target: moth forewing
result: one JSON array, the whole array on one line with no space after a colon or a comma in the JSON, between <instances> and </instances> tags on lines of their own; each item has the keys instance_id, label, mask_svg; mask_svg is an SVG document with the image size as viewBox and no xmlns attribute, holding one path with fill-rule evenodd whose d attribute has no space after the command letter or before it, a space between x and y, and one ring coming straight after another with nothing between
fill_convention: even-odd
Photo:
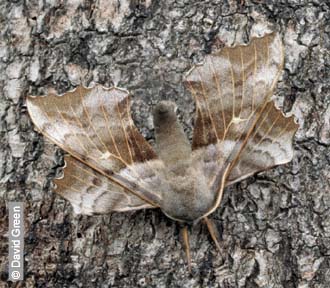
<instances>
[{"instance_id":1,"label":"moth forewing","mask_svg":"<svg viewBox=\"0 0 330 288\"><path fill-rule=\"evenodd\" d=\"M279 34L273 33L261 38L253 38L249 45L227 47L206 56L203 64L195 66L186 76L185 83L196 101L196 116L193 139L193 150L204 151L196 161L202 161L204 155L204 171L212 191L218 194L217 201L209 213L214 211L220 202L224 186L245 178L257 172L265 170L276 165L286 163L292 159L283 154L292 155L292 137L297 128L292 117L287 118L276 108L271 100L273 90L282 71L284 58L283 47ZM264 161L256 161L257 153ZM283 142L279 143L280 138Z\"/></svg>"},{"instance_id":2,"label":"moth forewing","mask_svg":"<svg viewBox=\"0 0 330 288\"><path fill-rule=\"evenodd\" d=\"M94 171L107 178L114 186L97 193L122 193L140 198L143 202L157 208L161 200L160 196L148 177L154 177L158 172L151 173L157 156L153 149L138 131L134 125L130 115L130 103L129 94L126 90L114 87L109 89L98 85L91 88L78 87L74 90L63 95L50 95L42 97L28 97L27 102L28 110L32 120L42 134L59 146L82 164L64 171L64 176L76 179L75 184L84 185L81 181L72 175L72 171L78 170ZM128 177L123 176L121 172L126 169ZM62 181L57 181L58 186L65 182L64 177ZM84 188L80 193L81 197L86 194ZM109 204L110 209L103 212L110 212L113 206ZM86 211L92 212L90 206ZM128 210L131 205L128 203ZM108 197L110 199L119 199Z\"/></svg>"}]
</instances>

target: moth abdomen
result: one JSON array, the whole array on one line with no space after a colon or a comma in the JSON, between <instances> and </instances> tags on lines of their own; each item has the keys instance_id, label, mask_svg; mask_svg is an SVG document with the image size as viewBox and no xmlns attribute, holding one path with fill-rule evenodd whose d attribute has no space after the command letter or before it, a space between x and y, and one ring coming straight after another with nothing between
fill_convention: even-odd
<instances>
[{"instance_id":1,"label":"moth abdomen","mask_svg":"<svg viewBox=\"0 0 330 288\"><path fill-rule=\"evenodd\" d=\"M187 137L184 132L182 126L178 120L176 114L176 107L175 103L168 101L161 101L155 108L153 112L153 119L154 123L157 153L159 157L170 170L173 168L176 171L179 166L179 169L185 169L185 166L189 166L189 160L191 156L191 146Z\"/></svg>"},{"instance_id":2,"label":"moth abdomen","mask_svg":"<svg viewBox=\"0 0 330 288\"><path fill-rule=\"evenodd\" d=\"M161 102L157 104L153 111L153 118L155 130L158 130L162 128L167 125L171 125L173 123L177 120L175 109L176 111L176 107L174 102L169 101L161 101Z\"/></svg>"}]
</instances>

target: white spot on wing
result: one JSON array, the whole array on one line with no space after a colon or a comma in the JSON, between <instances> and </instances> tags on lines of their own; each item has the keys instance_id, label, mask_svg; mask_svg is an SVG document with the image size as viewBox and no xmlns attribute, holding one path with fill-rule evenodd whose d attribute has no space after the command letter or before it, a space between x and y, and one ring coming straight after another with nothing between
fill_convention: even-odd
<instances>
[{"instance_id":1,"label":"white spot on wing","mask_svg":"<svg viewBox=\"0 0 330 288\"><path fill-rule=\"evenodd\" d=\"M237 117L233 117L231 122L233 123L231 124L238 124L247 120L248 119L244 119Z\"/></svg>"},{"instance_id":2,"label":"white spot on wing","mask_svg":"<svg viewBox=\"0 0 330 288\"><path fill-rule=\"evenodd\" d=\"M102 154L99 158L102 159L108 159L111 155L109 151L107 151L107 152Z\"/></svg>"}]
</instances>

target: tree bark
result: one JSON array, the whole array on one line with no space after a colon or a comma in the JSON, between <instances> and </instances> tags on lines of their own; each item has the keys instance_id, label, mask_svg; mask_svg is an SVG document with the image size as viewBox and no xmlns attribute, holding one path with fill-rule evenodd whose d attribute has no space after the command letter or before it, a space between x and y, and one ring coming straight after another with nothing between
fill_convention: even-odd
<instances>
[{"instance_id":1,"label":"tree bark","mask_svg":"<svg viewBox=\"0 0 330 288\"><path fill-rule=\"evenodd\" d=\"M330 95L330 7L327 1L270 0L266 1L129 0L95 1L1 1L0 82L0 238L0 287L268 287L284 288L330 287ZM80 84L88 86L94 83L127 88L133 95L133 117L138 128L149 141L153 141L151 106L163 98L176 101L187 134L191 136L194 109L191 97L182 84L182 78L192 65L202 59L215 43L235 44L247 42L252 34L265 33L276 29L282 35L285 47L285 69L276 90L276 101L282 109L295 115L300 125L294 141L295 152L293 161L250 178L226 189L222 203L212 217L220 232L221 256L217 251L204 225L199 224L191 228L192 274L188 271L177 224L167 218L158 209L91 217L75 215L69 203L54 193L52 179L59 174L63 165L63 152L36 132L27 113L25 99L27 95L43 95L50 92L63 93ZM25 280L21 283L8 282L7 249L8 201L23 201L25 205Z\"/></svg>"}]
</instances>

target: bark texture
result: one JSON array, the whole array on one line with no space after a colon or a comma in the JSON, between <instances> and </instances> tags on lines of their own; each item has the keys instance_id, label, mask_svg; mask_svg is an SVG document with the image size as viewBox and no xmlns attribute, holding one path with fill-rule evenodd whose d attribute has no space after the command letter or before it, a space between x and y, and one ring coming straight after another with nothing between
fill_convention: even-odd
<instances>
[{"instance_id":1,"label":"bark texture","mask_svg":"<svg viewBox=\"0 0 330 288\"><path fill-rule=\"evenodd\" d=\"M0 3L0 68L0 287L232 287L321 288L330 287L330 26L330 7L328 1L286 0L253 1L141 0L83 1L2 1ZM161 99L176 100L187 134L191 135L194 108L192 98L182 85L182 77L194 62L201 60L215 42L230 44L247 42L252 33L263 33L268 30L280 30L285 46L285 69L276 91L277 101L284 111L291 111L299 121L300 128L295 137L295 155L292 162L257 175L226 189L222 204L212 217L221 234L222 257L216 250L203 224L191 228L191 243L193 263L192 276L188 272L179 235L179 227L157 210L152 210L92 217L74 215L70 204L52 192L52 180L60 171L63 164L63 152L34 131L26 110L25 95L42 95L52 91L63 93L81 83L87 86L94 82L108 86L115 85L129 89L133 95L133 117L143 136L153 142L151 107ZM8 272L7 253L8 245L6 236L8 220L6 201L25 201L25 281L17 284L7 282Z\"/></svg>"}]
</instances>

